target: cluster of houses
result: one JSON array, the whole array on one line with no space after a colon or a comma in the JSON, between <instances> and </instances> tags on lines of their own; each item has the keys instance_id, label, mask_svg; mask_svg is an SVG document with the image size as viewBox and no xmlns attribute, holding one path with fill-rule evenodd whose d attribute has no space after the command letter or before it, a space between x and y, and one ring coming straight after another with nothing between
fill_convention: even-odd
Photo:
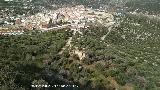
<instances>
[{"instance_id":1,"label":"cluster of houses","mask_svg":"<svg viewBox=\"0 0 160 90\"><path fill-rule=\"evenodd\" d=\"M88 28L90 25L90 23L92 23L96 21L98 17L94 12L95 11L89 8L86 8L82 5L78 5L80 6L70 7L60 8L57 10L50 10L40 13L36 13L38 14L32 15L27 17L23 16L15 18L14 19L14 23L11 24L11 26L19 27L23 27L28 30L35 30L33 29L42 30L51 30L53 28L61 28L68 27L72 29ZM17 31L19 34L23 33L23 30L19 30L19 28L16 29L18 30L8 30L5 28L0 28L0 34L7 32L7 33L12 32L12 33ZM102 17L102 14L101 16L98 12L99 17ZM105 14L104 14L103 16L108 16Z\"/></svg>"},{"instance_id":2,"label":"cluster of houses","mask_svg":"<svg viewBox=\"0 0 160 90\"><path fill-rule=\"evenodd\" d=\"M24 31L25 30L19 27L11 26L9 24L9 27L5 26L6 27L0 27L0 35L19 35L23 34Z\"/></svg>"},{"instance_id":3,"label":"cluster of houses","mask_svg":"<svg viewBox=\"0 0 160 90\"><path fill-rule=\"evenodd\" d=\"M14 24L19 22L14 20L18 18L12 17L7 17L5 18L0 18L0 35L18 35L23 34L23 33L25 29L23 26L18 26Z\"/></svg>"},{"instance_id":4,"label":"cluster of houses","mask_svg":"<svg viewBox=\"0 0 160 90\"><path fill-rule=\"evenodd\" d=\"M35 15L31 16L21 19L17 19L15 24L21 25L25 27L30 30L35 29L33 28L40 29L47 28L56 27L64 25L66 26L66 25L71 28L76 28L74 29L89 27L85 24L88 22L94 22L95 18L96 17L92 15L88 15L86 12L86 8L83 6L77 6L75 7L71 7L61 8L55 11L50 11L43 13L39 13Z\"/></svg>"}]
</instances>

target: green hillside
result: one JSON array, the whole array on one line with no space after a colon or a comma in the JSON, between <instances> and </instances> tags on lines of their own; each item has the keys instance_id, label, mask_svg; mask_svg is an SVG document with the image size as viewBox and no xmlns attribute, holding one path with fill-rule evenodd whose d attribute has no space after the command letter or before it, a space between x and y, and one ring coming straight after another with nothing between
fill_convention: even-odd
<instances>
[{"instance_id":1,"label":"green hillside","mask_svg":"<svg viewBox=\"0 0 160 90\"><path fill-rule=\"evenodd\" d=\"M70 29L66 28L62 29L43 32L43 33L38 30L26 31L21 35L4 35L6 36L0 35L0 90L67 90L160 90L160 23L160 19L152 19L144 16L136 15L126 14L122 17L119 17L115 25L111 28L105 27L101 25L97 24L85 29L79 29L82 34L78 33L72 34L73 33ZM53 3L60 6L64 4L74 5L78 4L91 5L98 8L102 4L109 3L104 0L51 0L33 0L32 3L36 7L42 6L47 7ZM159 13L159 0L128 0L125 6L129 7L129 11L133 11L137 9L144 11L149 11L151 15ZM15 15L25 13L26 11L30 11L30 9L25 9L21 8L23 2L0 2L1 9L8 7L11 9L15 8ZM45 88L43 87L35 88L31 85L38 85L74 85L79 87L74 87L70 86L65 88L57 87L58 88L52 87ZM84 58L80 59L79 53L82 54L86 54ZM70 38L72 39L70 44L68 46L66 45ZM107 36L102 41L102 37L105 35ZM11 14L10 10L8 10ZM61 53L59 52L64 51Z\"/></svg>"},{"instance_id":2,"label":"green hillside","mask_svg":"<svg viewBox=\"0 0 160 90\"><path fill-rule=\"evenodd\" d=\"M87 52L87 56L84 60L84 63L93 67L88 67L95 72L98 72L98 76L96 76L86 77L91 80L97 77L102 79L102 83L104 83L107 78L111 76L120 86L133 87L134 89L132 90L157 90L160 88L159 79L160 79L159 74L160 63L159 62L160 58L160 54L159 50L160 46L160 21L155 20L151 20L146 17L127 15L122 20L121 24L112 31L110 33L105 39L104 41L101 41L101 37L106 33L107 33L106 28L102 28L98 27L96 28L92 28L88 30L83 30L85 34L83 37L79 36L76 36L74 44L80 48L86 48ZM121 89L124 90L131 90L129 89ZM115 85L114 83L110 82L110 83ZM78 37L81 38L77 40ZM95 67L95 69L92 68Z\"/></svg>"},{"instance_id":3,"label":"green hillside","mask_svg":"<svg viewBox=\"0 0 160 90\"><path fill-rule=\"evenodd\" d=\"M135 1L131 1L127 3L126 2L126 6L129 7L130 12L131 11L135 11L133 10L139 9L139 12L143 12L148 11L150 15L151 14L159 14L160 12L160 1L158 0L133 0Z\"/></svg>"}]
</instances>

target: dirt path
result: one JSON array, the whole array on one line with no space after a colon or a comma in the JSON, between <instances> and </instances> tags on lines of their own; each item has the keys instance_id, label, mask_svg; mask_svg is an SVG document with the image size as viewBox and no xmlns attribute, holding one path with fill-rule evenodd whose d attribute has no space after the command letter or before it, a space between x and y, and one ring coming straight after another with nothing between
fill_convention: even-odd
<instances>
[{"instance_id":1,"label":"dirt path","mask_svg":"<svg viewBox=\"0 0 160 90\"><path fill-rule=\"evenodd\" d=\"M81 29L70 29L74 31L73 34L74 36L76 33L77 32L82 35L84 34L79 30Z\"/></svg>"},{"instance_id":2,"label":"dirt path","mask_svg":"<svg viewBox=\"0 0 160 90\"><path fill-rule=\"evenodd\" d=\"M81 33L80 30L71 29L73 30L73 33L71 37L70 36L65 45L58 54L62 54L67 48L67 47L71 48L72 44L71 43L73 38L72 38L75 34L77 32L82 35L83 35L82 31ZM77 54L80 60L85 57L85 55L84 51L81 51L77 49L79 48L74 48L76 49L72 50L73 54Z\"/></svg>"},{"instance_id":3,"label":"dirt path","mask_svg":"<svg viewBox=\"0 0 160 90\"><path fill-rule=\"evenodd\" d=\"M78 55L78 56L81 61L85 56L85 52L82 50L78 50L78 48L77 48L71 52L73 52L73 53Z\"/></svg>"},{"instance_id":4,"label":"dirt path","mask_svg":"<svg viewBox=\"0 0 160 90\"><path fill-rule=\"evenodd\" d=\"M71 45L72 37L68 37L70 38L68 39L66 44L61 50L58 54L62 54L67 48L67 47L71 47Z\"/></svg>"},{"instance_id":5,"label":"dirt path","mask_svg":"<svg viewBox=\"0 0 160 90\"><path fill-rule=\"evenodd\" d=\"M72 38L76 33L77 32L82 35L83 35L82 31L81 33L80 30L76 29L70 29L73 30L73 33L71 37L70 36L65 45L58 54L62 54L67 48L68 46L70 48L72 45L71 46ZM80 60L84 58L85 56L85 52L83 51L81 51L76 48L75 50L72 50L73 54L77 54ZM102 37L101 36L101 40L104 40L106 36L110 33L114 24L114 22L110 22L112 23L108 23L108 33Z\"/></svg>"},{"instance_id":6,"label":"dirt path","mask_svg":"<svg viewBox=\"0 0 160 90\"><path fill-rule=\"evenodd\" d=\"M101 40L104 40L107 35L109 35L110 31L111 32L113 26L114 25L108 27L108 33L102 37L101 36Z\"/></svg>"}]
</instances>

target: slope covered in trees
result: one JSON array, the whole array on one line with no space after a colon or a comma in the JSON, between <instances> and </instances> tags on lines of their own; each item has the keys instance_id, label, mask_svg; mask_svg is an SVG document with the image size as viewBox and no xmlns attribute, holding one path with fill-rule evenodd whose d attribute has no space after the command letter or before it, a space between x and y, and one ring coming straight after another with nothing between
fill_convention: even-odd
<instances>
[{"instance_id":1,"label":"slope covered in trees","mask_svg":"<svg viewBox=\"0 0 160 90\"><path fill-rule=\"evenodd\" d=\"M59 81L63 82L63 81L56 77L56 73L53 71L47 71L46 68L46 60L49 64L49 62L53 62L52 61L61 49L65 44L66 41L71 34L70 34L69 30L65 29L61 29L63 30L44 32L46 33L41 33L37 31L30 32L26 32L26 33L22 35L12 36L0 36L0 85L1 83L0 89L3 90L11 90L26 89L30 90L31 88L32 83L37 83L41 82L41 84L42 84L47 82L48 84L47 80L45 77L50 73L52 74L52 78L56 78L57 79L51 79L54 81Z\"/></svg>"},{"instance_id":2,"label":"slope covered in trees","mask_svg":"<svg viewBox=\"0 0 160 90\"><path fill-rule=\"evenodd\" d=\"M129 11L133 11L137 9L140 9L137 11L141 12L144 12L144 14L147 10L149 13L150 14L159 14L160 12L160 1L158 0L134 0L132 1L133 0L129 1L126 3L127 8L128 7L129 7Z\"/></svg>"},{"instance_id":3,"label":"slope covered in trees","mask_svg":"<svg viewBox=\"0 0 160 90\"><path fill-rule=\"evenodd\" d=\"M38 33L37 31L27 32L23 35L11 36L0 36L0 81L2 90L12 89L10 90L19 89L31 89L31 84L44 84L53 85L58 84L62 85L64 84L75 85L79 86L78 90L83 90L84 88L88 90L113 90L116 88L121 90L125 90L127 88L133 88L136 90L156 90L160 89L160 76L159 78L160 70L159 72L160 64L160 54L159 50L160 46L160 21L152 19L146 17L130 15L127 15L122 18L119 26L112 28L113 30L108 34L104 40L100 40L102 36L108 33L108 28L100 26L81 30L83 32L83 36L77 33L73 37L71 48L66 47L66 49L60 56L58 53L65 44L67 39L71 37L72 33L69 29L65 29L46 32L42 33ZM84 50L86 55L82 60L75 54L70 51L76 48L77 46L79 50ZM70 89L74 89L71 86Z\"/></svg>"},{"instance_id":4,"label":"slope covered in trees","mask_svg":"<svg viewBox=\"0 0 160 90\"><path fill-rule=\"evenodd\" d=\"M114 28L106 37L104 41L101 41L100 37L101 37L106 33L108 32L106 28L95 27L88 30L83 30L84 36L78 35L75 37L74 42L75 45L80 48L85 48L86 52L86 58L84 58L83 63L87 65L89 69L93 69L96 74L97 71L99 75L90 77L91 82L93 79L91 78L96 78L98 77L102 79L101 83L104 83L107 79L108 81L108 77L112 77L113 78L109 82L113 87L117 88L115 82L113 83L114 79L115 80L122 90L127 87L133 88L136 90L156 90L160 88L159 85L159 80L160 56L159 47L160 49L160 21L151 19L148 19L147 17L128 15L126 15L122 20L119 26ZM78 39L75 38L80 38ZM125 86L123 87L120 86Z\"/></svg>"}]
</instances>

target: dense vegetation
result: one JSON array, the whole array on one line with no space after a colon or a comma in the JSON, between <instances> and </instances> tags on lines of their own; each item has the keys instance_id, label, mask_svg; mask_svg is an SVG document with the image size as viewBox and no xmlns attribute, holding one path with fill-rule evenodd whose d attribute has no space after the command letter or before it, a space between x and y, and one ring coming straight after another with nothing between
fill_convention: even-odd
<instances>
[{"instance_id":1,"label":"dense vegetation","mask_svg":"<svg viewBox=\"0 0 160 90\"><path fill-rule=\"evenodd\" d=\"M0 76L1 90L5 90L24 89L31 89L31 84L42 84L55 85L59 84L76 85L80 87L75 89L83 90L84 88L87 90L95 89L96 90L113 90L116 88L122 90L134 89L137 90L156 90L160 89L160 76L159 78L160 70L159 72L160 64L160 50L159 52L160 44L160 21L158 20L150 19L146 17L129 15L125 15L120 21L120 25L113 28L112 27L112 31L108 34L104 40L100 40L102 36L108 33L108 29L105 27L92 27L87 29L81 30L83 32L83 36L77 33L73 37L72 48L67 47L65 51L61 55L59 53L64 46L68 38L71 37L72 33L69 29L55 30L47 32L41 33L37 31L27 32L23 35L11 36L0 36ZM86 52L86 57L81 60L77 55L71 52L77 46L81 51L82 49ZM73 89L72 87L68 87L68 89Z\"/></svg>"},{"instance_id":2,"label":"dense vegetation","mask_svg":"<svg viewBox=\"0 0 160 90\"><path fill-rule=\"evenodd\" d=\"M75 89L83 90L84 88L87 90L115 90L116 87L119 90L126 90L130 89L137 90L160 90L160 49L160 20L151 19L142 16L126 15L120 19L120 25L113 28L111 32L108 34L104 40L101 40L101 37L109 32L107 28L102 26L87 28L89 29L82 30L83 36L77 33L73 37L72 48L67 47L67 48L62 54L58 54L63 46L64 47L67 40L71 36L72 32L68 29L57 30L41 33L37 31L26 31L24 35L10 36L0 36L0 90L19 90L24 89L28 90L33 89L45 89L43 88L31 88L32 84L64 85L62 84L71 85L77 85L80 87ZM99 6L107 3L111 0L43 0L34 0L26 5L30 7L27 9L21 7L26 6L20 2L5 2L2 0L0 2L0 9L8 8L11 9L4 13L11 13L16 16L16 15L26 13L29 11L32 15L40 10L38 6L43 6L48 7L54 3L60 6L67 5L71 5L82 4L86 6L91 6L95 8L99 8ZM133 11L137 9L143 12L147 11L151 14L158 14L160 9L159 0L129 0L125 5L129 7L129 11ZM76 54L70 52L75 49L76 46L80 50L84 49L86 57L81 60ZM74 89L70 87L66 89ZM31 10L32 5L34 9ZM54 88L47 88L52 90ZM15 10L13 14L12 10Z\"/></svg>"},{"instance_id":3,"label":"dense vegetation","mask_svg":"<svg viewBox=\"0 0 160 90\"><path fill-rule=\"evenodd\" d=\"M34 7L34 8L30 8L32 12L33 9L35 10L39 7L43 7L48 8L52 7L53 4L58 5L56 6L61 7L65 5L65 6L68 5L80 5L91 6L95 8L99 8L99 7L102 3L103 5L108 3L110 0L33 0L30 2L26 2L29 0L18 0L18 2L15 0L12 1L14 2L5 2L4 0L0 0L0 5L1 5L0 7L8 7L13 6L11 7L15 6L13 7L18 7L22 9L22 6Z\"/></svg>"},{"instance_id":4,"label":"dense vegetation","mask_svg":"<svg viewBox=\"0 0 160 90\"><path fill-rule=\"evenodd\" d=\"M129 11L135 11L133 10L139 9L138 12L141 12L146 13L147 10L149 13L150 14L159 14L160 12L160 1L158 0L132 0L134 1L130 1L126 3L126 6L129 7Z\"/></svg>"},{"instance_id":5,"label":"dense vegetation","mask_svg":"<svg viewBox=\"0 0 160 90\"><path fill-rule=\"evenodd\" d=\"M160 21L151 19L148 19L147 17L128 15L126 15L122 20L119 26L114 28L110 33L105 39L106 40L102 41L101 38L104 34L104 33L108 32L106 28L101 28L99 27L95 28L91 28L88 30L83 30L84 35L82 36L77 34L77 35L74 39L74 44L81 49L81 48L85 48L87 56L83 59L82 63L86 65L89 70L93 70L92 75L86 78L88 78L92 83L96 79L101 80L100 85L101 85L107 88L109 84L111 87L112 85L112 89L115 87L124 90L127 88L133 88L136 90L156 90L160 89L159 72L160 64L159 59L160 61L160 54L159 50L160 46ZM106 84L106 81L108 81L108 84Z\"/></svg>"},{"instance_id":6,"label":"dense vegetation","mask_svg":"<svg viewBox=\"0 0 160 90\"><path fill-rule=\"evenodd\" d=\"M65 29L61 29L63 30L56 30L43 33L37 32L39 31L27 32L23 35L11 36L0 36L0 85L1 83L0 89L3 90L19 90L23 89L30 90L31 88L31 84L38 84L36 83L44 84L48 83L50 84L52 82L47 81L46 77L49 77L46 75L51 74L52 80L56 82L61 81L61 82L63 81L58 78L54 79L56 76L56 72L48 70L48 69L47 65L51 63L57 55L58 53L65 44L66 40L71 34L70 30Z\"/></svg>"},{"instance_id":7,"label":"dense vegetation","mask_svg":"<svg viewBox=\"0 0 160 90\"><path fill-rule=\"evenodd\" d=\"M2 13L2 15L7 16L7 15L12 16L16 16L25 14L26 15L31 15L36 13L42 11L42 9L43 5L38 3L39 4L36 3L28 2L28 0L24 1L26 0L21 1L23 0L16 1L14 0L9 2L8 0L8 2L3 0L0 0L0 10L3 10L3 12L0 12L0 16Z\"/></svg>"}]
</instances>

